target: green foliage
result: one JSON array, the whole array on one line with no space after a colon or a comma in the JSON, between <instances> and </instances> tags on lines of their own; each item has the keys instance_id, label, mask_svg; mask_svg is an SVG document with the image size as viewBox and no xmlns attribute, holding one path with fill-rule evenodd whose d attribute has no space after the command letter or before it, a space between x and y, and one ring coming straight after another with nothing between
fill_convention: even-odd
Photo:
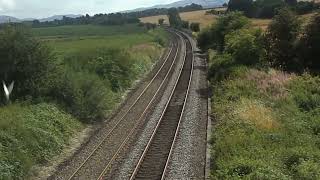
<instances>
[{"instance_id":1,"label":"green foliage","mask_svg":"<svg viewBox=\"0 0 320 180\"><path fill-rule=\"evenodd\" d=\"M200 30L200 23L196 23L192 22L190 25L190 29L194 32L199 32Z\"/></svg>"},{"instance_id":2,"label":"green foliage","mask_svg":"<svg viewBox=\"0 0 320 180\"><path fill-rule=\"evenodd\" d=\"M277 13L277 10L284 7L285 5L284 1L282 0L258 0L254 2L254 6L255 10L254 15L253 17L262 18L270 18L274 17Z\"/></svg>"},{"instance_id":3,"label":"green foliage","mask_svg":"<svg viewBox=\"0 0 320 180\"><path fill-rule=\"evenodd\" d=\"M0 179L22 179L27 176L30 170L31 166L49 161L51 157L59 153L72 135L83 127L81 124L69 115L62 111L52 104L41 103L41 104L31 106L19 104L12 105L0 108Z\"/></svg>"},{"instance_id":4,"label":"green foliage","mask_svg":"<svg viewBox=\"0 0 320 180\"><path fill-rule=\"evenodd\" d=\"M238 12L231 12L224 16L219 17L216 22L216 23L212 25L212 27L201 32L198 37L198 43L199 47L203 50L207 50L208 48L212 48L221 52L224 50L225 42L225 37L227 34L247 26L249 25L249 21L242 13Z\"/></svg>"},{"instance_id":5,"label":"green foliage","mask_svg":"<svg viewBox=\"0 0 320 180\"><path fill-rule=\"evenodd\" d=\"M32 37L28 34L25 28L18 26L13 26L9 25L0 30L0 75L2 79L8 82L15 81L15 88L13 94L15 98L20 97L30 96L35 97L39 97L50 93L50 89L53 88L52 85L55 84L55 79L51 79L56 76L54 74L57 67L55 60L55 56L47 46L41 43Z\"/></svg>"},{"instance_id":6,"label":"green foliage","mask_svg":"<svg viewBox=\"0 0 320 180\"><path fill-rule=\"evenodd\" d=\"M172 26L177 28L181 28L182 24L182 22L178 9L174 8L170 8L168 11L168 16L171 27Z\"/></svg>"},{"instance_id":7,"label":"green foliage","mask_svg":"<svg viewBox=\"0 0 320 180\"><path fill-rule=\"evenodd\" d=\"M300 14L300 15L309 13L317 9L319 9L319 5L312 1L308 2L310 1L299 1L294 8L295 11L299 14Z\"/></svg>"},{"instance_id":8,"label":"green foliage","mask_svg":"<svg viewBox=\"0 0 320 180\"><path fill-rule=\"evenodd\" d=\"M268 60L273 66L281 68L287 70L299 70L301 67L301 62L296 60L295 44L297 39L300 28L300 23L294 13L287 8L283 8L285 9L280 10L278 14L274 17L267 30L266 35L266 49L268 53Z\"/></svg>"},{"instance_id":9,"label":"green foliage","mask_svg":"<svg viewBox=\"0 0 320 180\"><path fill-rule=\"evenodd\" d=\"M226 36L226 47L225 52L231 54L236 62L240 64L249 65L253 65L258 64L261 60L264 53L262 38L262 34L260 30L250 29L241 29L231 33Z\"/></svg>"}]
</instances>

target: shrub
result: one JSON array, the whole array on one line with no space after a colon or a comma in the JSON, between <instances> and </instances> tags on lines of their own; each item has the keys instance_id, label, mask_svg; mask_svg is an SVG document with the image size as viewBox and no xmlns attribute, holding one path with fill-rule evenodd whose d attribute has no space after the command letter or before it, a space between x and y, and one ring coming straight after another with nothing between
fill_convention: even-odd
<instances>
[{"instance_id":1,"label":"shrub","mask_svg":"<svg viewBox=\"0 0 320 180\"><path fill-rule=\"evenodd\" d=\"M56 83L55 75L57 66L55 57L51 50L47 46L30 36L25 28L21 26L8 25L1 29L0 30L0 76L7 82L15 81L15 86L13 94L15 98L21 98L26 96L37 97L50 94L50 91Z\"/></svg>"},{"instance_id":2,"label":"shrub","mask_svg":"<svg viewBox=\"0 0 320 180\"><path fill-rule=\"evenodd\" d=\"M226 47L225 52L226 52L232 55L235 61L240 64L249 65L254 65L259 63L264 52L263 45L261 39L262 34L261 31L253 29L254 30L244 29L240 29L242 30L238 30L231 33L226 36Z\"/></svg>"},{"instance_id":3,"label":"shrub","mask_svg":"<svg viewBox=\"0 0 320 180\"><path fill-rule=\"evenodd\" d=\"M194 22L190 24L190 29L194 32L199 32L200 30L200 24L198 23L194 23Z\"/></svg>"},{"instance_id":4,"label":"shrub","mask_svg":"<svg viewBox=\"0 0 320 180\"><path fill-rule=\"evenodd\" d=\"M287 8L283 8L285 9L280 10L278 15L275 16L269 26L265 35L266 39L266 44L267 56L269 63L275 67L290 71L297 70L301 70L301 62L297 61L295 49L296 49L295 43L297 39L300 26L300 23L294 13Z\"/></svg>"},{"instance_id":5,"label":"shrub","mask_svg":"<svg viewBox=\"0 0 320 180\"><path fill-rule=\"evenodd\" d=\"M75 72L71 70L65 75L61 88L60 86L60 96L62 103L64 103L66 108L75 116L84 122L88 123L101 120L106 117L117 101L116 100L116 94L111 91L110 84L107 79L105 82L96 75L92 73L84 72Z\"/></svg>"}]
</instances>

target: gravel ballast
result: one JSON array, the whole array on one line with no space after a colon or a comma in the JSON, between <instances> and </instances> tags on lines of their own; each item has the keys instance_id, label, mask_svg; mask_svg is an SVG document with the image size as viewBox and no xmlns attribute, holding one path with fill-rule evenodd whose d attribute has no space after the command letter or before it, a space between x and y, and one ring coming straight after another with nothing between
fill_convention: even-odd
<instances>
[{"instance_id":1,"label":"gravel ballast","mask_svg":"<svg viewBox=\"0 0 320 180\"><path fill-rule=\"evenodd\" d=\"M208 89L206 77L207 71L207 65L206 60L201 58L195 53L193 79L192 77L191 85L186 107L181 124L179 132L173 151L166 174L165 179L175 180L178 179L205 179L206 155L207 121L208 107ZM195 48L195 43L193 40L193 45Z\"/></svg>"}]
</instances>

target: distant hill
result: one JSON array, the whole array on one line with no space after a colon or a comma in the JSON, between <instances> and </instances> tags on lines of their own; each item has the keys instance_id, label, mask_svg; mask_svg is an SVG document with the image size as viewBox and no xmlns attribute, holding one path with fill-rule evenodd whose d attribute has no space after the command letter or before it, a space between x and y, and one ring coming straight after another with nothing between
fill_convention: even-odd
<instances>
[{"instance_id":1,"label":"distant hill","mask_svg":"<svg viewBox=\"0 0 320 180\"><path fill-rule=\"evenodd\" d=\"M65 16L71 18L75 18L83 16L81 15L68 14L68 15L55 15L47 18L39 19L40 22L44 22L49 21L49 22L51 21L58 20L62 20L63 18L63 16Z\"/></svg>"},{"instance_id":2,"label":"distant hill","mask_svg":"<svg viewBox=\"0 0 320 180\"><path fill-rule=\"evenodd\" d=\"M126 11L129 12L142 11L144 10L158 8L158 9L163 8L169 8L176 7L174 8L183 7L192 4L192 3L200 5L205 8L212 8L222 6L223 4L228 2L230 0L183 0L172 3L160 5L156 5L151 7L140 8L132 10Z\"/></svg>"},{"instance_id":3,"label":"distant hill","mask_svg":"<svg viewBox=\"0 0 320 180\"><path fill-rule=\"evenodd\" d=\"M31 18L19 19L14 17L2 15L0 15L0 23L15 22L32 21L37 19ZM79 15L69 14L67 15L58 15L52 16L47 18L39 19L40 22L51 21L58 20L62 20L64 16L72 18L76 18L81 16L83 15Z\"/></svg>"},{"instance_id":4,"label":"distant hill","mask_svg":"<svg viewBox=\"0 0 320 180\"><path fill-rule=\"evenodd\" d=\"M15 22L20 22L22 21L17 18L9 16L0 15L0 23Z\"/></svg>"}]
</instances>

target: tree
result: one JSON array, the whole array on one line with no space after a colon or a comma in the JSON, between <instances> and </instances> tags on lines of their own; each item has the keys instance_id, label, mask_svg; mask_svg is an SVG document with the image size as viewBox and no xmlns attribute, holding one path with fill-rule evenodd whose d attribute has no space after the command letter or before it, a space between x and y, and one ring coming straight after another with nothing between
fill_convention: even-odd
<instances>
[{"instance_id":1,"label":"tree","mask_svg":"<svg viewBox=\"0 0 320 180\"><path fill-rule=\"evenodd\" d=\"M158 20L159 25L163 25L165 20L165 19L162 18Z\"/></svg>"},{"instance_id":2,"label":"tree","mask_svg":"<svg viewBox=\"0 0 320 180\"><path fill-rule=\"evenodd\" d=\"M175 8L170 8L168 11L168 15L169 21L171 26L178 28L180 28L182 26L182 22L181 18L179 14L179 11Z\"/></svg>"},{"instance_id":3,"label":"tree","mask_svg":"<svg viewBox=\"0 0 320 180\"><path fill-rule=\"evenodd\" d=\"M292 71L301 68L301 64L295 60L295 43L297 39L300 27L300 23L298 19L292 11L287 8L282 8L279 12L273 19L268 28L265 36L266 40L266 48L269 62L272 65L279 68Z\"/></svg>"},{"instance_id":4,"label":"tree","mask_svg":"<svg viewBox=\"0 0 320 180\"><path fill-rule=\"evenodd\" d=\"M274 16L277 12L277 10L282 8L285 6L285 2L282 0L256 0L254 3L254 16L258 18L270 18L274 17Z\"/></svg>"},{"instance_id":5,"label":"tree","mask_svg":"<svg viewBox=\"0 0 320 180\"><path fill-rule=\"evenodd\" d=\"M225 44L225 36L229 33L242 28L250 24L249 20L240 12L231 12L224 16L218 17L217 21L210 28L199 34L198 38L198 42L201 49L203 50L207 50L208 48L212 48L219 51L219 52L223 52ZM204 32L207 31L209 32Z\"/></svg>"},{"instance_id":6,"label":"tree","mask_svg":"<svg viewBox=\"0 0 320 180\"><path fill-rule=\"evenodd\" d=\"M320 69L320 13L316 13L312 18L311 22L306 27L306 29L300 41L300 45L299 52L301 52L299 58L302 60L305 67L319 73Z\"/></svg>"},{"instance_id":7,"label":"tree","mask_svg":"<svg viewBox=\"0 0 320 180\"><path fill-rule=\"evenodd\" d=\"M198 23L194 23L194 22L190 24L190 29L194 32L199 32L200 30L200 24Z\"/></svg>"},{"instance_id":8,"label":"tree","mask_svg":"<svg viewBox=\"0 0 320 180\"><path fill-rule=\"evenodd\" d=\"M253 13L253 0L230 0L228 4L228 11L239 11L243 12L245 16L251 17Z\"/></svg>"}]
</instances>

